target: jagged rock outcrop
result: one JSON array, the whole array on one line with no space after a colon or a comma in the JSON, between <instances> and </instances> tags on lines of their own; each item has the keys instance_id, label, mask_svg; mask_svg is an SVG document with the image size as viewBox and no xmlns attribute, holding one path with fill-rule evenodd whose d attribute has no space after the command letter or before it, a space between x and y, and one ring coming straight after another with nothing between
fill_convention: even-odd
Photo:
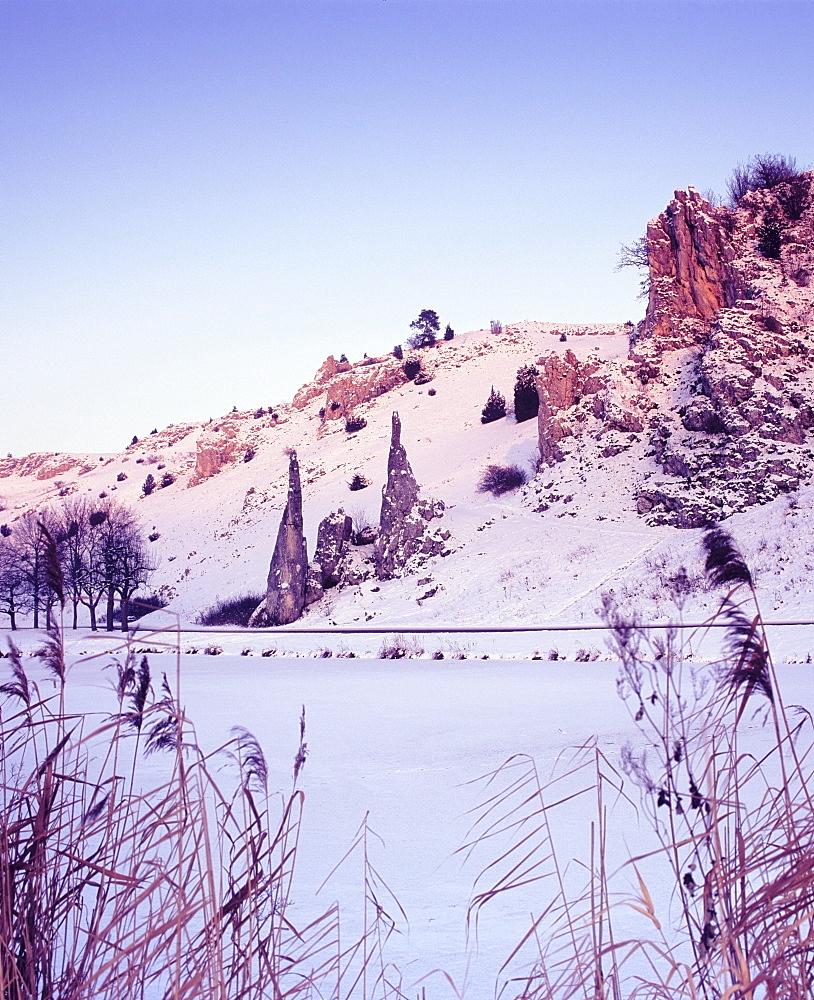
<instances>
[{"instance_id":1,"label":"jagged rock outcrop","mask_svg":"<svg viewBox=\"0 0 814 1000\"><path fill-rule=\"evenodd\" d=\"M330 355L320 368L313 381L302 387L294 397L293 406L299 410L318 397L324 397L323 418L327 421L347 418L359 406L408 381L403 369L403 362L392 356L366 358L353 364L337 361Z\"/></svg>"},{"instance_id":2,"label":"jagged rock outcrop","mask_svg":"<svg viewBox=\"0 0 814 1000\"><path fill-rule=\"evenodd\" d=\"M19 458L8 458L0 459L0 478L11 476L33 476L39 480L48 480L67 473L76 473L80 475L91 471L95 466L87 460L59 453L33 453Z\"/></svg>"},{"instance_id":3,"label":"jagged rock outcrop","mask_svg":"<svg viewBox=\"0 0 814 1000\"><path fill-rule=\"evenodd\" d=\"M346 361L338 361L330 354L317 372L313 380L300 388L293 398L292 404L295 409L302 409L313 399L321 395L325 390L326 384L338 374L349 371L352 366Z\"/></svg>"},{"instance_id":4,"label":"jagged rock outcrop","mask_svg":"<svg viewBox=\"0 0 814 1000\"><path fill-rule=\"evenodd\" d=\"M268 624L275 626L291 623L300 617L306 605L306 592L308 565L306 542L303 531L302 496L299 469L296 453L292 451L289 462L289 481L287 501L281 520L268 576L265 609L265 618Z\"/></svg>"},{"instance_id":5,"label":"jagged rock outcrop","mask_svg":"<svg viewBox=\"0 0 814 1000\"><path fill-rule=\"evenodd\" d=\"M648 309L626 360L611 361L590 374L573 355L540 360L538 428L541 464L549 466L577 451L585 469L625 452L636 459L641 477L634 503L649 522L694 528L792 491L814 472L811 437L814 418L814 172L774 187L746 193L735 210L714 207L693 189L678 193L665 212L649 225L647 238L651 285ZM766 244L766 232L777 237L774 245ZM541 511L548 501L538 492Z\"/></svg>"},{"instance_id":6,"label":"jagged rock outcrop","mask_svg":"<svg viewBox=\"0 0 814 1000\"><path fill-rule=\"evenodd\" d=\"M733 239L732 213L726 208L716 208L692 186L686 191L678 190L663 213L649 223L647 230L647 246L650 277L649 299L643 335L653 340L660 350L676 349L703 342L712 322L721 308L733 305L744 294L745 282L736 262L737 251Z\"/></svg>"},{"instance_id":7,"label":"jagged rock outcrop","mask_svg":"<svg viewBox=\"0 0 814 1000\"><path fill-rule=\"evenodd\" d=\"M590 406L595 416L600 416L604 409L604 403L598 395L605 387L601 361L595 357L581 363L570 349L562 356L553 353L539 359L540 372L537 382L539 400L538 419L538 440L541 464L551 465L563 458L558 442L574 433L574 426L578 414L572 412L570 420L565 413L586 397L591 397Z\"/></svg>"},{"instance_id":8,"label":"jagged rock outcrop","mask_svg":"<svg viewBox=\"0 0 814 1000\"><path fill-rule=\"evenodd\" d=\"M406 451L401 441L401 425L398 413L392 414L392 428L387 481L383 491L379 530L374 552L377 577L383 580L402 575L418 565L425 559L443 553L449 533L434 531L430 523L443 515L444 505L440 500L420 499L420 490L408 461Z\"/></svg>"},{"instance_id":9,"label":"jagged rock outcrop","mask_svg":"<svg viewBox=\"0 0 814 1000\"><path fill-rule=\"evenodd\" d=\"M371 358L358 363L349 371L333 379L326 388L325 405L325 420L343 419L352 414L357 407L409 381L403 369L403 363L391 356L383 359Z\"/></svg>"},{"instance_id":10,"label":"jagged rock outcrop","mask_svg":"<svg viewBox=\"0 0 814 1000\"><path fill-rule=\"evenodd\" d=\"M198 481L205 480L219 473L224 466L235 461L240 453L241 444L238 438L239 430L236 423L225 419L223 422L203 431L196 443L196 461L195 476Z\"/></svg>"},{"instance_id":11,"label":"jagged rock outcrop","mask_svg":"<svg viewBox=\"0 0 814 1000\"><path fill-rule=\"evenodd\" d=\"M329 589L341 583L349 549L352 532L352 519L341 510L330 514L319 523L314 561L320 568L320 584L323 589Z\"/></svg>"}]
</instances>

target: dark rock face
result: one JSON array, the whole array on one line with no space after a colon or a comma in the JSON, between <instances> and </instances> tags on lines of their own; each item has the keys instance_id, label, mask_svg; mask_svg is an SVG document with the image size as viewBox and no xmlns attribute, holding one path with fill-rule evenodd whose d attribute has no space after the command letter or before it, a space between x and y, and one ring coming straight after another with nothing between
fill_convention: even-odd
<instances>
[{"instance_id":1,"label":"dark rock face","mask_svg":"<svg viewBox=\"0 0 814 1000\"><path fill-rule=\"evenodd\" d=\"M420 499L420 492L401 441L401 426L398 412L392 414L392 431L388 465L388 477L383 492L379 531L374 552L377 577L383 580L399 576L418 565L425 559L441 553L445 546L445 539L431 530L430 521L443 515L444 506L441 501Z\"/></svg>"},{"instance_id":2,"label":"dark rock face","mask_svg":"<svg viewBox=\"0 0 814 1000\"><path fill-rule=\"evenodd\" d=\"M292 452L290 457L288 498L278 531L276 543L269 570L266 601L266 617L269 624L275 626L291 623L300 617L306 604L306 580L308 565L306 546L303 530L302 497L299 469L296 453Z\"/></svg>"},{"instance_id":3,"label":"dark rock face","mask_svg":"<svg viewBox=\"0 0 814 1000\"><path fill-rule=\"evenodd\" d=\"M328 589L337 585L343 580L344 566L350 543L352 532L352 519L340 509L324 518L319 524L314 561L320 568L320 584L323 589Z\"/></svg>"}]
</instances>

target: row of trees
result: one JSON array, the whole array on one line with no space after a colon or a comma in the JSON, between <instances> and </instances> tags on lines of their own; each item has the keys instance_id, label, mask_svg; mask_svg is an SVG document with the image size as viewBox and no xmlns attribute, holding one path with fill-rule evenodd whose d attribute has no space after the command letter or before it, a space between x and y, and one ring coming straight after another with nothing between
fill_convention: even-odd
<instances>
[{"instance_id":1,"label":"row of trees","mask_svg":"<svg viewBox=\"0 0 814 1000\"><path fill-rule=\"evenodd\" d=\"M113 631L117 601L121 605L120 618L122 631L127 629L129 602L140 588L146 585L154 567L147 550L146 539L133 513L123 505L110 501L94 504L81 497L66 501L60 509L27 514L16 522L0 536L0 613L8 616L12 630L16 628L18 615L32 613L34 627L50 626L58 599L53 583L53 566L49 571L49 559L53 559L54 543L64 582L66 604L71 607L73 628L78 628L79 608L87 609L91 628L96 631L99 605L103 605L107 631Z\"/></svg>"}]
</instances>

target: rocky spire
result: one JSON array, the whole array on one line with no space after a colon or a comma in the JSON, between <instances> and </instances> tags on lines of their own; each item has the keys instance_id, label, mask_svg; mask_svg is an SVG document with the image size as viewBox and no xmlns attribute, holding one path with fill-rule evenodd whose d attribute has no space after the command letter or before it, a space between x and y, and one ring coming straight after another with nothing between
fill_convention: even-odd
<instances>
[{"instance_id":1,"label":"rocky spire","mask_svg":"<svg viewBox=\"0 0 814 1000\"><path fill-rule=\"evenodd\" d=\"M295 621L300 617L305 606L307 569L308 565L306 543L303 532L302 498L299 469L296 452L292 451L290 456L288 497L279 528L274 552L269 569L265 607L267 619L271 625L282 625Z\"/></svg>"},{"instance_id":2,"label":"rocky spire","mask_svg":"<svg viewBox=\"0 0 814 1000\"><path fill-rule=\"evenodd\" d=\"M400 575L414 557L428 557L440 553L444 547L444 538L430 531L430 520L442 516L444 505L440 500L420 500L418 487L401 440L401 426L398 412L392 413L392 429L387 481L383 491L379 533L375 549L376 572L379 579L387 579Z\"/></svg>"}]
</instances>

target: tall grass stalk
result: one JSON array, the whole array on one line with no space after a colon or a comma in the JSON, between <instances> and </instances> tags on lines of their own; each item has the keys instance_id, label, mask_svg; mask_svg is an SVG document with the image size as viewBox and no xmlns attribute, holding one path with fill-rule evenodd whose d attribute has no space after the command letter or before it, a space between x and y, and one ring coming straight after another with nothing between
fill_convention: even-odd
<instances>
[{"instance_id":1,"label":"tall grass stalk","mask_svg":"<svg viewBox=\"0 0 814 1000\"><path fill-rule=\"evenodd\" d=\"M623 751L619 768L592 742L561 756L549 778L542 780L533 759L516 756L482 780L483 790L463 852L468 855L489 851L469 909L473 927L492 900L532 887L539 897L537 913L499 972L499 994L537 1000L633 1000L802 1000L814 995L814 815L811 796L813 752L811 716L804 708L783 705L750 572L728 535L715 528L704 537L707 577L722 593L713 620L727 624L723 656L715 663L692 666L685 657L685 643L677 628L659 636L625 619L623 609L605 604L620 665L619 690L640 730L640 740ZM575 805L583 817L592 798L594 815L584 855L564 854L552 830L554 819ZM640 823L649 832L647 845L618 859L627 838L636 836ZM576 841L585 822L571 826Z\"/></svg>"},{"instance_id":2,"label":"tall grass stalk","mask_svg":"<svg viewBox=\"0 0 814 1000\"><path fill-rule=\"evenodd\" d=\"M338 907L332 905L302 928L291 918L291 890L302 820L303 794L296 784L307 754L304 711L291 791L274 797L267 790L267 766L260 746L249 732L237 728L228 744L208 754L201 749L179 699L180 668L173 683L151 679L147 656L140 660L125 640L117 673L114 709L111 714L72 714L65 710L65 686L69 683L60 628L54 624L41 656L58 686L57 694L46 694L31 676L17 647L9 643L10 679L1 686L0 729L3 751L0 763L0 995L9 1000L276 1000L304 996L383 998L397 995L396 986L380 973L362 989L352 968L354 955L365 954L365 968L384 943L379 930L387 915L378 907L351 945L341 941ZM365 898L375 899L372 869L365 868Z\"/></svg>"}]
</instances>

